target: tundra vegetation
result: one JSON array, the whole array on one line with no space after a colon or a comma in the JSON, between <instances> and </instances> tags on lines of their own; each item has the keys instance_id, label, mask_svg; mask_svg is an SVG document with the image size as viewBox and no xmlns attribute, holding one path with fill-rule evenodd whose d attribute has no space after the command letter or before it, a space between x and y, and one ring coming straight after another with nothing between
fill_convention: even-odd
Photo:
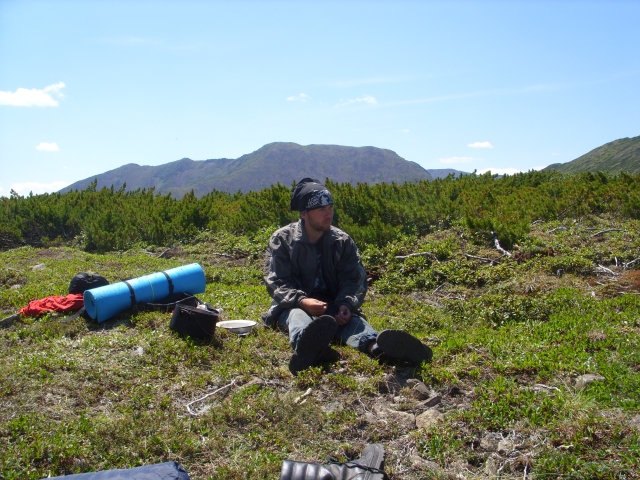
<instances>
[{"instance_id":1,"label":"tundra vegetation","mask_svg":"<svg viewBox=\"0 0 640 480\"><path fill-rule=\"evenodd\" d=\"M260 327L244 338L219 329L210 343L179 336L168 328L170 313L127 311L104 323L57 314L17 320L0 328L0 479L30 479L176 460L196 479L277 479L283 459L325 463L328 457L341 461L357 457L366 443L381 443L387 451L385 467L390 479L461 478L640 479L640 175L529 173L510 176L473 175L407 184L356 185L328 183L336 202L336 223L356 239L371 282L364 313L376 328L401 328L413 333L434 350L433 361L415 368L374 360L355 350L337 345L342 360L309 369L294 379L286 368L291 351L285 334ZM258 319L270 302L262 281L262 256L271 231L296 218L288 209L290 188L282 185L246 194L213 193L176 199L150 191L96 190L95 184L84 191L0 199L0 315L5 318L33 299L66 294L70 279L81 270L99 273L114 282L198 261L205 269L208 289L197 297L223 309L222 319Z\"/></svg>"}]
</instances>

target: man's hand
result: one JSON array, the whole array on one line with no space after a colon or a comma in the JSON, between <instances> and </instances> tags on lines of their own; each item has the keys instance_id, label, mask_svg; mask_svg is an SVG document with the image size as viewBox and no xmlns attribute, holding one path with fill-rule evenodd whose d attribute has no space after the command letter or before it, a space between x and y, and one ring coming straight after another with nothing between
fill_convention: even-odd
<instances>
[{"instance_id":1,"label":"man's hand","mask_svg":"<svg viewBox=\"0 0 640 480\"><path fill-rule=\"evenodd\" d=\"M344 325L350 320L351 316L351 312L349 307L345 305L341 305L338 310L338 312L335 317L336 323L340 326Z\"/></svg>"},{"instance_id":2,"label":"man's hand","mask_svg":"<svg viewBox=\"0 0 640 480\"><path fill-rule=\"evenodd\" d=\"M318 316L323 315L327 308L327 303L311 298L305 298L300 302L299 307L307 313L312 316Z\"/></svg>"}]
</instances>

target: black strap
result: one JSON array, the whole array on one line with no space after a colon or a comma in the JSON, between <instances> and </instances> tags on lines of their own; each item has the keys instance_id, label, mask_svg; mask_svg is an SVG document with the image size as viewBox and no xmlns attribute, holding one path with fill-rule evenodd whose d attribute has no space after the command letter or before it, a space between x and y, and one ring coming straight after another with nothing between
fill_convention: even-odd
<instances>
[{"instance_id":1,"label":"black strap","mask_svg":"<svg viewBox=\"0 0 640 480\"><path fill-rule=\"evenodd\" d=\"M164 271L160 273L163 273L167 279L169 288L169 295L173 295L174 290L174 286L171 277Z\"/></svg>"},{"instance_id":2,"label":"black strap","mask_svg":"<svg viewBox=\"0 0 640 480\"><path fill-rule=\"evenodd\" d=\"M134 289L132 287L128 281L123 281L123 283L125 283L129 290L130 291L131 305L132 308L135 307L136 303L137 303Z\"/></svg>"}]
</instances>

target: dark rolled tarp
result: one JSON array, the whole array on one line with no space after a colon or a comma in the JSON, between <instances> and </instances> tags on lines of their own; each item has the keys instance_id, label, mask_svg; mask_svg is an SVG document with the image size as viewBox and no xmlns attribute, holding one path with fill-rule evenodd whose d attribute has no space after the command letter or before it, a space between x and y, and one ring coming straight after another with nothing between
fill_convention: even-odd
<instances>
[{"instance_id":1,"label":"dark rolled tarp","mask_svg":"<svg viewBox=\"0 0 640 480\"><path fill-rule=\"evenodd\" d=\"M76 480L190 480L189 476L182 466L176 462L167 462L159 464L137 467L129 469L118 469L87 473L56 477L49 477L53 479L65 480L69 479Z\"/></svg>"}]
</instances>

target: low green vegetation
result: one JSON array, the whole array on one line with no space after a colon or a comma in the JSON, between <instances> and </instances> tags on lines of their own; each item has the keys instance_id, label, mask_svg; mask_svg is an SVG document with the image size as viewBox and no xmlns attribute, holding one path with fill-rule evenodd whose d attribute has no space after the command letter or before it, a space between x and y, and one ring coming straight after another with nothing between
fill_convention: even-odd
<instances>
[{"instance_id":1,"label":"low green vegetation","mask_svg":"<svg viewBox=\"0 0 640 480\"><path fill-rule=\"evenodd\" d=\"M29 479L176 460L196 479L277 479L283 459L324 463L329 456L341 460L357 457L366 443L382 443L386 451L386 470L392 480L441 478L640 479L640 244L636 177L561 178L535 173L504 180L491 199L480 200L470 192L503 180L448 180L438 183L450 200L456 188L461 207L479 213L475 217L455 214L432 218L441 207L421 213L410 200L387 205L373 193L365 200L366 188L395 188L404 194L428 186L340 187L341 195L353 188L352 202L361 204L362 218L358 220L342 195L340 225L357 232L371 285L364 311L375 328L402 328L416 335L434 350L434 360L417 368L379 362L349 348L338 346L341 362L314 367L294 379L286 368L291 351L285 334L262 327L243 338L219 329L211 342L182 337L169 329L170 313L127 311L104 323L56 314L20 319L0 330L0 479ZM236 196L239 214L251 219L244 229L201 226L177 243L137 239L124 248L91 249L76 236L0 251L0 316L6 317L33 299L66 294L70 279L80 271L94 271L114 282L198 261L205 269L208 289L198 297L223 309L222 319L258 319L270 302L262 283L262 254L272 229L291 218L283 205L288 189L277 187L250 197ZM265 211L265 222L244 201L262 205L275 192L280 200L281 221ZM538 181L552 194L554 183L565 203L562 209L537 193L523 194ZM423 382L436 400L430 408L416 397L410 380ZM4 203L24 213L43 198L14 198ZM101 191L47 197L63 203L74 196L118 195ZM569 183L580 187L585 202L572 203L567 193ZM405 420L435 411L440 415L428 425ZM16 219L3 230L25 241ZM512 232L497 237L506 254L497 249L491 231ZM121 194L123 205L144 194ZM516 209L531 201L533 214ZM544 216L534 200L552 209ZM403 228L392 223L405 212Z\"/></svg>"},{"instance_id":2,"label":"low green vegetation","mask_svg":"<svg viewBox=\"0 0 640 480\"><path fill-rule=\"evenodd\" d=\"M595 173L586 173L570 176L551 171L532 172L502 177L489 174L464 176L400 184L354 185L325 181L336 202L336 225L349 232L360 247L401 244L406 237L418 240L431 232L463 226L474 239L483 239L494 231L504 248L510 248L526 238L534 221L561 222L579 219L583 221L590 215L610 215L617 218L640 219L640 175ZM173 246L189 244L207 234L243 234L249 243L256 243L275 227L296 219L295 212L289 212L290 188L279 184L257 192L231 194L215 191L199 198L192 192L178 199L149 190L126 191L124 186L119 190L104 188L97 190L95 181L85 190L23 197L12 191L10 198L0 196L0 249L28 245L42 247L70 244L88 252L104 252L156 245Z\"/></svg>"},{"instance_id":3,"label":"low green vegetation","mask_svg":"<svg viewBox=\"0 0 640 480\"><path fill-rule=\"evenodd\" d=\"M591 151L572 161L565 163L559 163L550 165L544 170L553 170L565 173L571 173L602 170L610 172L614 172L625 171L629 173L638 173L640 169L640 136L635 137L628 137L609 142Z\"/></svg>"}]
</instances>

